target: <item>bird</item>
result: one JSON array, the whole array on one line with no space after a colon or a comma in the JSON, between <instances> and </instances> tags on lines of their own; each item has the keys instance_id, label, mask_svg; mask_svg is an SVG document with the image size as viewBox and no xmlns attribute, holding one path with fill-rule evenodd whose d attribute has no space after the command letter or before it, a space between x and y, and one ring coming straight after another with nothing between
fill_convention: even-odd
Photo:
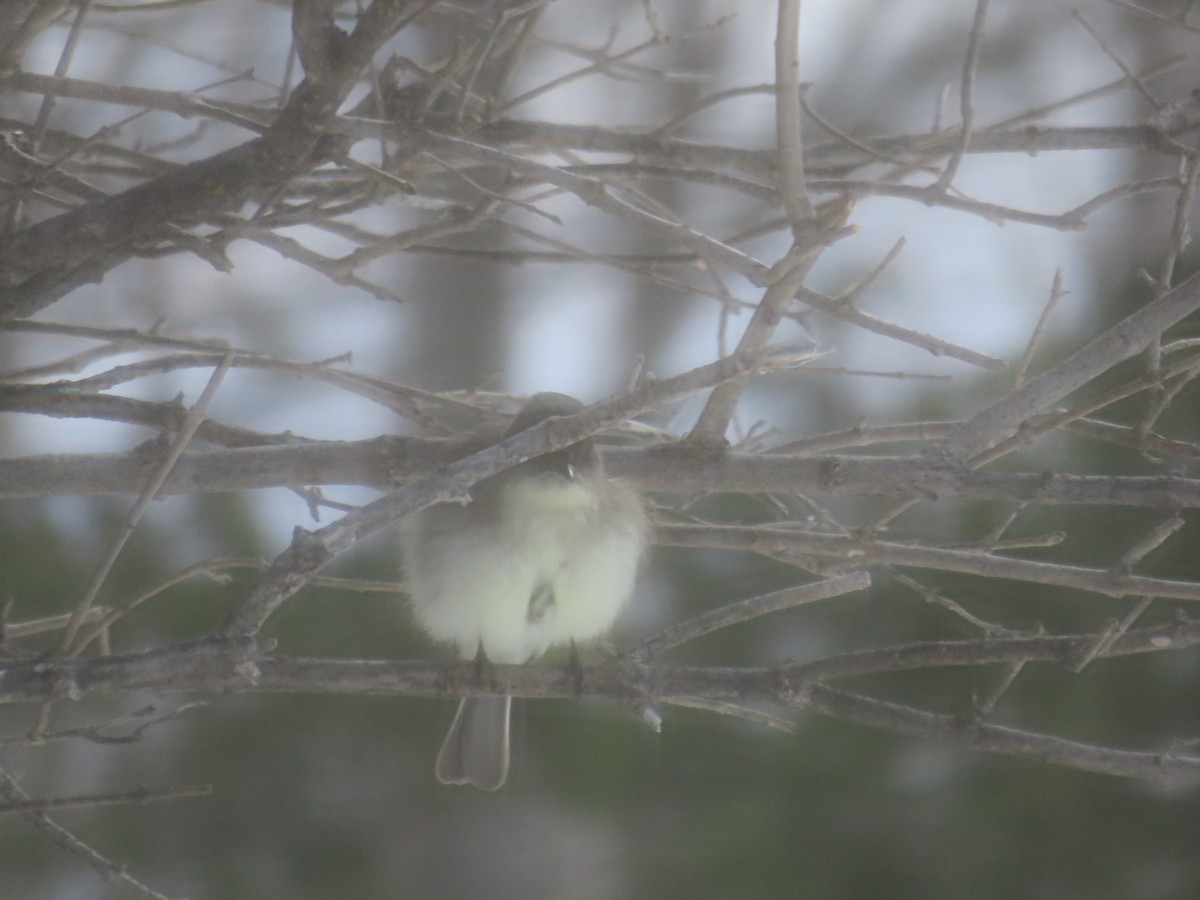
<instances>
[{"instance_id":1,"label":"bird","mask_svg":"<svg viewBox=\"0 0 1200 900\"><path fill-rule=\"evenodd\" d=\"M452 644L462 659L522 665L556 646L576 647L605 635L631 596L648 537L649 523L640 495L621 481L608 478L592 438L527 460L480 481L472 489L468 503L433 503L401 520L401 553L414 621L435 641ZM503 695L464 696L437 757L435 775L444 784L470 784L490 792L502 787L508 776L511 697ZM570 415L585 407L580 401L563 393L545 392L530 396L502 436L508 438L554 416Z\"/></svg>"}]
</instances>

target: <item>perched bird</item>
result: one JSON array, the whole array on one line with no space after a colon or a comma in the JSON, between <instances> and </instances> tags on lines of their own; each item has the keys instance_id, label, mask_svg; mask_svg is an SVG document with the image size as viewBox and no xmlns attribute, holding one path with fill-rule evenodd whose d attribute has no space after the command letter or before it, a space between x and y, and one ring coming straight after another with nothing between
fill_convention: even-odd
<instances>
[{"instance_id":1,"label":"perched bird","mask_svg":"<svg viewBox=\"0 0 1200 900\"><path fill-rule=\"evenodd\" d=\"M401 549L415 620L434 639L454 644L463 659L484 658L494 663L521 664L541 655L552 645L572 645L595 639L607 631L630 596L648 533L648 519L638 495L622 483L606 478L592 439L528 460L477 483L468 503L434 503L401 522ZM511 698L504 696L464 697L437 758L436 773L440 781L495 790L504 785L509 765L509 727ZM533 395L519 412L503 437L515 435L550 417L575 413L584 406L569 396L551 392Z\"/></svg>"}]
</instances>

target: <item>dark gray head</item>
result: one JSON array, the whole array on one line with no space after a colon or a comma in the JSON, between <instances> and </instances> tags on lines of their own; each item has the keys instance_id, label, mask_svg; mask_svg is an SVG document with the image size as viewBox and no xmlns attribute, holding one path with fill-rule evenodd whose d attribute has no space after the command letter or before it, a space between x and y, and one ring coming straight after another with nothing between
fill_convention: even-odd
<instances>
[{"instance_id":1,"label":"dark gray head","mask_svg":"<svg viewBox=\"0 0 1200 900\"><path fill-rule=\"evenodd\" d=\"M515 474L546 473L558 474L568 480L597 471L600 467L600 461L591 438L557 451L530 459L508 471ZM531 396L517 414L504 435L508 437L519 433L551 417L573 414L585 408L585 404L568 395L555 392L542 392Z\"/></svg>"},{"instance_id":2,"label":"dark gray head","mask_svg":"<svg viewBox=\"0 0 1200 900\"><path fill-rule=\"evenodd\" d=\"M553 416L570 415L584 408L584 404L571 396L555 392L541 392L531 396L521 408L505 433L507 437L519 433Z\"/></svg>"}]
</instances>

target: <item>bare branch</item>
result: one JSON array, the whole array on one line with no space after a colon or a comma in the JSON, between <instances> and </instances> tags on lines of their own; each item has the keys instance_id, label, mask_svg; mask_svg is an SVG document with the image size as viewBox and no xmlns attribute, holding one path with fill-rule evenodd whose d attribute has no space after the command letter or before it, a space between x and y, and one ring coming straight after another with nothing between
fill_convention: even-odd
<instances>
[{"instance_id":1,"label":"bare branch","mask_svg":"<svg viewBox=\"0 0 1200 900\"><path fill-rule=\"evenodd\" d=\"M957 427L946 443L946 451L962 459L971 459L1015 432L1022 422L1046 410L1052 404L1085 385L1120 362L1137 354L1167 329L1200 308L1200 275L1194 275L1159 299L1144 306L1104 332L1083 348L1049 370L1029 380L1021 387Z\"/></svg>"},{"instance_id":2,"label":"bare branch","mask_svg":"<svg viewBox=\"0 0 1200 900\"><path fill-rule=\"evenodd\" d=\"M121 805L141 805L155 801L212 795L212 785L198 785L156 790L141 788L119 793L88 795L48 799L30 799L0 803L0 815L16 813L41 812L61 809Z\"/></svg>"}]
</instances>

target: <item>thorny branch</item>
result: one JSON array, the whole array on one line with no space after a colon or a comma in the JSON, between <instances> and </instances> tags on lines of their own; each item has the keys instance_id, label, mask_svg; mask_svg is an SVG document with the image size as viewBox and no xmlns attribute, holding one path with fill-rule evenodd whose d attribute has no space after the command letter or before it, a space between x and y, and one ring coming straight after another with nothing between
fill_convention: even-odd
<instances>
[{"instance_id":1,"label":"thorny branch","mask_svg":"<svg viewBox=\"0 0 1200 900\"><path fill-rule=\"evenodd\" d=\"M50 666L25 662L4 668L0 702L47 700L67 692L79 697L122 693L128 690L362 694L446 698L467 694L506 693L522 697L559 698L587 694L626 703L637 697L641 702L666 703L695 694L713 699L812 711L900 732L938 738L1083 769L1174 783L1200 780L1200 757L1161 749L1136 751L1115 750L997 725L971 723L831 687L828 682L880 672L985 665L1016 661L1070 663L1088 650L1092 635L1057 636L916 644L845 654L813 663L744 668L650 665L625 657L585 668L580 681L571 670L550 666L497 666L491 678L481 679L473 664L301 659L259 656L251 667L215 656L218 644L182 645L130 656L61 662ZM1191 647L1200 642L1200 623L1192 621L1126 632L1101 651L1104 658ZM740 605L741 618L758 615L751 605Z\"/></svg>"}]
</instances>

